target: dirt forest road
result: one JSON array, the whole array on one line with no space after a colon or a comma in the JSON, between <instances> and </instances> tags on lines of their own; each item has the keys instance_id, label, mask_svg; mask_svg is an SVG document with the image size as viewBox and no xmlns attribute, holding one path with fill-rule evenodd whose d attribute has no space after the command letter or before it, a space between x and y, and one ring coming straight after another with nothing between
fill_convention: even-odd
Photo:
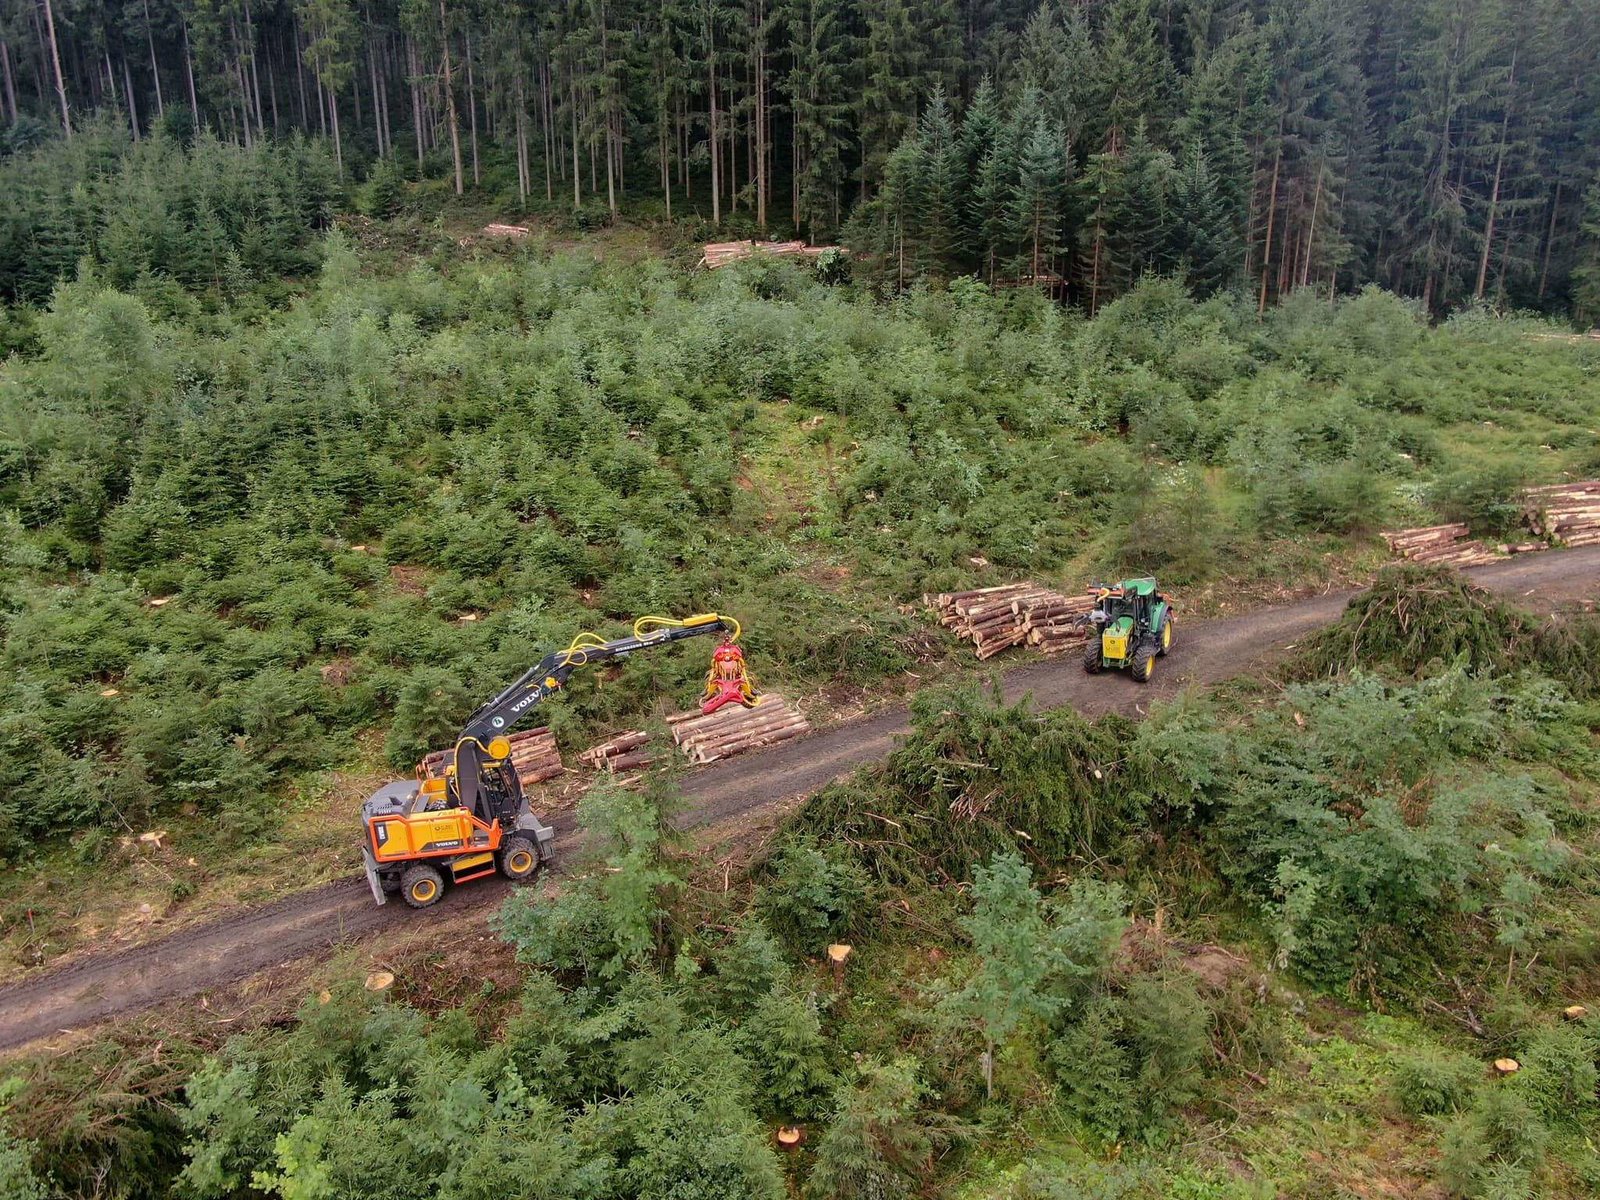
<instances>
[{"instance_id":1,"label":"dirt forest road","mask_svg":"<svg viewBox=\"0 0 1600 1200\"><path fill-rule=\"evenodd\" d=\"M428 919L397 903L376 907L359 873L353 878L192 928L133 949L83 958L0 990L0 1050L9 1050L168 1000L193 995L293 961L330 952L334 947L402 923ZM1185 625L1179 612L1178 644L1147 689L1119 676L1088 677L1073 654L1014 668L1003 675L1008 700L1030 694L1038 707L1072 706L1086 713L1133 712L1153 698L1172 694L1186 683L1214 683L1266 664L1302 636L1336 619L1352 592L1339 592L1230 619ZM863 718L828 727L806 738L696 770L683 780L690 827L712 824L814 790L864 764L882 760L910 727L906 707L898 704ZM1475 582L1541 610L1562 602L1600 597L1600 547L1523 556L1470 571ZM507 886L486 881L451 894L446 903L491 912ZM572 828L558 829L557 852L575 849L576 837Z\"/></svg>"}]
</instances>

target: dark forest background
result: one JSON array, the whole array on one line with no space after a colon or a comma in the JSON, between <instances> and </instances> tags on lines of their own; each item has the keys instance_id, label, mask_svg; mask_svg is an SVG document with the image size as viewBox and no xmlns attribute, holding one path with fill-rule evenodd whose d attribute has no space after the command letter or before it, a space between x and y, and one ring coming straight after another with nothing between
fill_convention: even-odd
<instances>
[{"instance_id":1,"label":"dark forest background","mask_svg":"<svg viewBox=\"0 0 1600 1200\"><path fill-rule=\"evenodd\" d=\"M228 243L244 268L266 276L284 268L282 251L353 182L376 215L388 215L409 176L513 210L576 209L586 226L629 211L703 219L707 236L793 232L866 250L886 280L977 272L995 284L1031 281L1095 310L1146 272L1182 273L1197 291L1244 287L1261 306L1303 287L1345 292L1374 281L1442 311L1473 301L1591 316L1600 302L1600 4L1593 0L1098 0L587 0L558 4L505 0L5 0L0 11L0 149L18 160L5 167L0 290L11 299L42 301L54 279L116 226L124 265L182 276L194 242ZM169 156L199 139L207 171L177 171ZM289 146L302 133L327 149Z\"/></svg>"}]
</instances>

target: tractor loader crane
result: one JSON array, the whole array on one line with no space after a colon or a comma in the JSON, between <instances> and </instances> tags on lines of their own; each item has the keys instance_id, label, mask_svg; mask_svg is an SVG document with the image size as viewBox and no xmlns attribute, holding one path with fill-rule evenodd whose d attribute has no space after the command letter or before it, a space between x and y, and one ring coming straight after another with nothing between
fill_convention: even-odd
<instances>
[{"instance_id":1,"label":"tractor loader crane","mask_svg":"<svg viewBox=\"0 0 1600 1200\"><path fill-rule=\"evenodd\" d=\"M737 620L710 612L681 619L646 617L635 622L631 636L606 641L591 633L580 634L566 649L549 654L467 718L442 771L436 776L419 769L419 779L386 783L363 803L364 830L363 863L374 898L380 904L396 892L412 907L427 908L441 899L446 882L457 883L497 873L514 880L529 879L550 856L555 832L532 811L511 758L510 734L543 701L562 688L574 671L694 637L722 634L706 682L706 712L731 701L751 705L756 700L737 641L741 631Z\"/></svg>"}]
</instances>

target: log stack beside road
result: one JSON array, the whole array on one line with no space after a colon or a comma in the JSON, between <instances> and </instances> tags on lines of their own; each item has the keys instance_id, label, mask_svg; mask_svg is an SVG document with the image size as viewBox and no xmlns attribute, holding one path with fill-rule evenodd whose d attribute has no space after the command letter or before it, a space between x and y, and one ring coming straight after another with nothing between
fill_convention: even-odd
<instances>
[{"instance_id":1,"label":"log stack beside road","mask_svg":"<svg viewBox=\"0 0 1600 1200\"><path fill-rule=\"evenodd\" d=\"M1465 566L1494 561L1495 553L1483 542L1468 538L1468 526L1462 522L1385 532L1381 534L1393 552L1417 563Z\"/></svg>"},{"instance_id":2,"label":"log stack beside road","mask_svg":"<svg viewBox=\"0 0 1600 1200\"><path fill-rule=\"evenodd\" d=\"M758 252L764 254L782 256L815 258L827 250L839 247L809 245L802 241L776 242L744 241L705 244L703 255L699 265L709 269L715 269L752 256Z\"/></svg>"},{"instance_id":3,"label":"log stack beside road","mask_svg":"<svg viewBox=\"0 0 1600 1200\"><path fill-rule=\"evenodd\" d=\"M1526 516L1530 531L1538 535L1553 538L1565 545L1573 547L1600 544L1600 481L1587 481L1530 488L1527 492L1528 504Z\"/></svg>"},{"instance_id":4,"label":"log stack beside road","mask_svg":"<svg viewBox=\"0 0 1600 1200\"><path fill-rule=\"evenodd\" d=\"M1011 647L1028 643L1050 653L1081 642L1087 633L1076 621L1095 605L1092 595L1067 595L1028 581L955 593L926 594L923 603L936 612L939 623L975 645L978 659L985 660Z\"/></svg>"},{"instance_id":5,"label":"log stack beside road","mask_svg":"<svg viewBox=\"0 0 1600 1200\"><path fill-rule=\"evenodd\" d=\"M648 745L650 736L647 732L635 730L619 734L580 753L579 761L595 769L616 773L639 769L650 765L656 761L657 756Z\"/></svg>"},{"instance_id":6,"label":"log stack beside road","mask_svg":"<svg viewBox=\"0 0 1600 1200\"><path fill-rule=\"evenodd\" d=\"M675 744L695 763L707 763L752 749L789 740L810 732L810 725L801 713L776 694L769 693L761 696L757 704L751 708L730 704L707 716L695 710L666 717Z\"/></svg>"}]
</instances>

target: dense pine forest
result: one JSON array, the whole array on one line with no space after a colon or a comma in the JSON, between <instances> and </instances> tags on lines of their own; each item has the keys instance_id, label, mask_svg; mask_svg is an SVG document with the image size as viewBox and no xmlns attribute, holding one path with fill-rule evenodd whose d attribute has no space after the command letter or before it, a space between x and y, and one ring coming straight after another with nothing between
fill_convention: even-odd
<instances>
[{"instance_id":1,"label":"dense pine forest","mask_svg":"<svg viewBox=\"0 0 1600 1200\"><path fill-rule=\"evenodd\" d=\"M55 270L104 237L133 261L173 275L156 230L98 225L75 194L84 172L118 172L106 154L66 153L100 114L114 113L130 139L208 137L248 148L310 135L328 143L334 180L377 179L375 205L384 209L400 176L433 179L455 193L478 192L505 209L570 207L593 225L637 204L744 234L784 230L880 253L874 268L888 281L976 272L992 283L1034 282L1095 311L1147 272L1181 273L1200 291L1242 287L1263 307L1302 288L1337 294L1374 281L1440 312L1476 300L1525 309L1600 311L1600 7L1591 0L1312 0L1093 0L1039 4L989 0L603 0L563 5L250 0L113 2L8 0L0 11L0 147L11 154L59 137L62 154L7 173L0 292L40 301ZM118 190L126 204L182 211L202 239L220 225L271 231L288 198L276 177L294 164L262 163L266 189L163 196L160 154L123 165ZM246 265L281 252L273 245L241 252ZM318 189L297 194L302 217L314 214Z\"/></svg>"}]
</instances>

